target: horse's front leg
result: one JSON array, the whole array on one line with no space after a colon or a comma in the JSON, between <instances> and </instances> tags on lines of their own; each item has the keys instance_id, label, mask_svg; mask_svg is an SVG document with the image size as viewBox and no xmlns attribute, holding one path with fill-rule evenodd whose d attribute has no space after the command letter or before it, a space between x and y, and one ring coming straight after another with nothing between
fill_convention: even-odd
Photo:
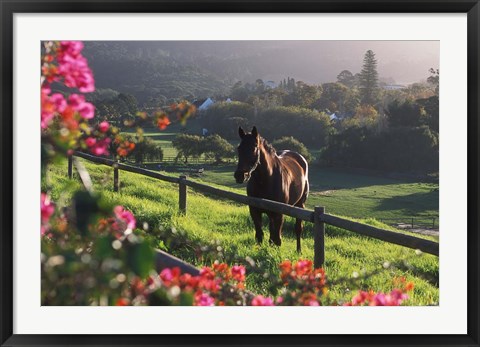
<instances>
[{"instance_id":1,"label":"horse's front leg","mask_svg":"<svg viewBox=\"0 0 480 347\"><path fill-rule=\"evenodd\" d=\"M249 205L250 214L252 219L254 223L256 234L255 232L255 236L257 243L261 244L263 240L262 221L262 212L258 209L254 207L250 206Z\"/></svg>"},{"instance_id":2,"label":"horse's front leg","mask_svg":"<svg viewBox=\"0 0 480 347\"><path fill-rule=\"evenodd\" d=\"M284 220L283 214L279 214L273 213L269 215L269 219L270 239L270 243L272 243L278 246L281 246L281 233Z\"/></svg>"}]
</instances>

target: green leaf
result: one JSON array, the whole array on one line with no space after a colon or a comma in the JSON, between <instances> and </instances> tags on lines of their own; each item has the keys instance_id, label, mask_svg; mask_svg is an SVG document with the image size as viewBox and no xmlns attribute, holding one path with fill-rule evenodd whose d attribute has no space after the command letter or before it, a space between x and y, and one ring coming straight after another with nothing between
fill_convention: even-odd
<instances>
[{"instance_id":1,"label":"green leaf","mask_svg":"<svg viewBox=\"0 0 480 347\"><path fill-rule=\"evenodd\" d=\"M128 256L128 263L134 273L144 279L150 272L153 268L154 262L154 254L153 250L147 242L143 242L132 245L129 249Z\"/></svg>"}]
</instances>

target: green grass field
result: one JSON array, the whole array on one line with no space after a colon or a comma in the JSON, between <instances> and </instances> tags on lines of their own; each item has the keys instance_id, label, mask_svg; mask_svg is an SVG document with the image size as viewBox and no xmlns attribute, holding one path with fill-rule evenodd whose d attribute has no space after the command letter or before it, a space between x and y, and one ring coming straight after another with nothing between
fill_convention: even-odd
<instances>
[{"instance_id":1,"label":"green grass field","mask_svg":"<svg viewBox=\"0 0 480 347\"><path fill-rule=\"evenodd\" d=\"M215 248L217 256L232 262L245 263L246 259L254 263L257 271L247 277L247 287L254 292L268 294L269 288L268 275L277 272L276 265L284 259L295 260L299 258L313 259L312 224L306 223L301 256L296 253L292 219L287 217L283 235L283 243L280 248L269 246L266 242L260 246L255 244L253 224L249 216L247 207L209 197L189 190L188 197L188 212L185 217L178 212L178 189L176 185L124 172L120 173L120 192L116 193L112 191L113 182L111 168L84 162L93 180L95 190L101 193L109 202L123 205L135 214L138 226L148 225L147 236L160 247L165 247L165 235L179 242L170 243L168 251L198 266L207 264L212 260L195 251L195 244L205 245L203 249ZM330 294L335 298L349 298L358 289L373 289L377 291L390 291L393 287L393 278L403 276L415 283L415 290L406 303L410 305L423 305L438 304L439 298L438 281L438 257L423 254L417 255L413 250L360 236L334 227L327 226L325 269L330 283ZM385 228L389 227L369 218L392 215L437 213L438 209L438 198L432 190L435 186L382 179L375 177L350 175L332 170L311 171L313 191L308 206L324 205L330 213L352 217L366 217L368 223ZM73 181L68 180L66 173L66 162L51 165L42 189L51 190L52 198L60 204L67 204L72 190L80 187L77 176ZM236 191L244 191L243 187L234 185L231 168L223 167L216 170L208 170L201 180L228 187ZM319 194L331 190L331 196ZM173 227L176 232L165 232Z\"/></svg>"},{"instance_id":2,"label":"green grass field","mask_svg":"<svg viewBox=\"0 0 480 347\"><path fill-rule=\"evenodd\" d=\"M311 208L315 206L325 206L326 210L330 213L357 218L372 218L379 219L399 218L407 221L412 217L438 217L438 184L427 183L409 182L379 177L349 173L334 169L311 166L309 172L310 192L306 207ZM245 186L236 184L232 176L236 166L209 167L198 180L211 184L215 184L230 188L240 193L245 192Z\"/></svg>"}]
</instances>

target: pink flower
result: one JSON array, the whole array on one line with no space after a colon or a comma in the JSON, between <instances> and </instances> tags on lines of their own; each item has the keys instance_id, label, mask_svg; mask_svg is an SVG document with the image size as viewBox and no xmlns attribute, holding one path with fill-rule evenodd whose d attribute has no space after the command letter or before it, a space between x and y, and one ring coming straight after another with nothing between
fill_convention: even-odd
<instances>
[{"instance_id":1,"label":"pink flower","mask_svg":"<svg viewBox=\"0 0 480 347\"><path fill-rule=\"evenodd\" d=\"M94 116L94 112L95 108L93 104L86 102L85 102L77 109L81 116L85 119L92 119Z\"/></svg>"},{"instance_id":2,"label":"pink flower","mask_svg":"<svg viewBox=\"0 0 480 347\"><path fill-rule=\"evenodd\" d=\"M397 306L401 305L404 300L408 299L408 295L399 289L394 289L388 294L383 293L379 293L360 291L357 295L353 297L351 303L347 303L346 305L352 305L356 306L358 305L367 304L370 306Z\"/></svg>"},{"instance_id":3,"label":"pink flower","mask_svg":"<svg viewBox=\"0 0 480 347\"><path fill-rule=\"evenodd\" d=\"M268 297L263 297L262 295L258 295L252 299L251 305L254 306L274 306L274 303L272 298Z\"/></svg>"},{"instance_id":4,"label":"pink flower","mask_svg":"<svg viewBox=\"0 0 480 347\"><path fill-rule=\"evenodd\" d=\"M241 282L245 280L245 276L246 272L245 267L240 265L234 265L231 269L232 276L234 280Z\"/></svg>"},{"instance_id":5,"label":"pink flower","mask_svg":"<svg viewBox=\"0 0 480 347\"><path fill-rule=\"evenodd\" d=\"M80 56L74 59L69 56L65 56L62 63L61 61L59 67L59 72L64 78L64 82L67 87L74 88L78 88L79 91L83 93L95 91L93 74L88 66L87 61L84 57Z\"/></svg>"},{"instance_id":6,"label":"pink flower","mask_svg":"<svg viewBox=\"0 0 480 347\"><path fill-rule=\"evenodd\" d=\"M210 296L206 293L198 293L200 294L195 294L195 305L198 306L214 306L215 302L215 299Z\"/></svg>"},{"instance_id":7,"label":"pink flower","mask_svg":"<svg viewBox=\"0 0 480 347\"><path fill-rule=\"evenodd\" d=\"M103 138L105 139L98 140L96 144L91 148L91 153L98 156L103 155L105 155L109 153L108 148L111 142L111 139L109 138Z\"/></svg>"},{"instance_id":8,"label":"pink flower","mask_svg":"<svg viewBox=\"0 0 480 347\"><path fill-rule=\"evenodd\" d=\"M59 50L59 54L60 56L67 55L73 56L75 57L79 55L83 49L84 45L82 41L61 41L60 44Z\"/></svg>"},{"instance_id":9,"label":"pink flower","mask_svg":"<svg viewBox=\"0 0 480 347\"><path fill-rule=\"evenodd\" d=\"M51 217L55 211L55 206L46 193L41 193L41 235L43 236L48 231L49 227L49 221Z\"/></svg>"},{"instance_id":10,"label":"pink flower","mask_svg":"<svg viewBox=\"0 0 480 347\"><path fill-rule=\"evenodd\" d=\"M89 147L91 147L95 145L96 143L96 139L92 137L87 137L89 138L85 139L85 144Z\"/></svg>"},{"instance_id":11,"label":"pink flower","mask_svg":"<svg viewBox=\"0 0 480 347\"><path fill-rule=\"evenodd\" d=\"M163 281L168 283L169 282L174 278L172 271L170 268L164 268L160 273L160 277L162 280Z\"/></svg>"},{"instance_id":12,"label":"pink flower","mask_svg":"<svg viewBox=\"0 0 480 347\"><path fill-rule=\"evenodd\" d=\"M58 73L64 77L64 82L67 87L74 88L78 88L80 92L90 92L95 91L93 74L88 66L87 60L80 54L83 49L83 43L79 41L62 41L57 52L58 56L57 59L59 63Z\"/></svg>"},{"instance_id":13,"label":"pink flower","mask_svg":"<svg viewBox=\"0 0 480 347\"><path fill-rule=\"evenodd\" d=\"M56 107L57 112L61 112L60 113L64 111L67 105L66 101L63 95L59 93L55 93L50 97L50 101L54 103Z\"/></svg>"},{"instance_id":14,"label":"pink flower","mask_svg":"<svg viewBox=\"0 0 480 347\"><path fill-rule=\"evenodd\" d=\"M69 106L71 106L73 110L79 113L82 117L86 119L90 119L94 117L94 112L95 108L93 104L90 103L85 101L85 97L83 95L77 94L73 94L69 96L68 101Z\"/></svg>"},{"instance_id":15,"label":"pink flower","mask_svg":"<svg viewBox=\"0 0 480 347\"><path fill-rule=\"evenodd\" d=\"M85 98L83 95L77 94L71 94L68 99L68 102L71 107L75 110L78 110L85 102Z\"/></svg>"},{"instance_id":16,"label":"pink flower","mask_svg":"<svg viewBox=\"0 0 480 347\"><path fill-rule=\"evenodd\" d=\"M105 133L108 131L110 125L109 124L107 121L104 121L100 123L98 127L100 132Z\"/></svg>"},{"instance_id":17,"label":"pink flower","mask_svg":"<svg viewBox=\"0 0 480 347\"><path fill-rule=\"evenodd\" d=\"M368 293L364 291L359 291L359 293L355 296L352 299L352 304L354 305L358 305L364 303L368 298Z\"/></svg>"},{"instance_id":18,"label":"pink flower","mask_svg":"<svg viewBox=\"0 0 480 347\"><path fill-rule=\"evenodd\" d=\"M372 306L386 306L387 302L387 296L383 293L379 293L375 295L374 295L371 300L369 305Z\"/></svg>"},{"instance_id":19,"label":"pink flower","mask_svg":"<svg viewBox=\"0 0 480 347\"><path fill-rule=\"evenodd\" d=\"M125 210L123 206L115 206L114 211L116 218L126 224L126 229L134 230L136 226L136 220L132 213L130 211L126 210Z\"/></svg>"},{"instance_id":20,"label":"pink flower","mask_svg":"<svg viewBox=\"0 0 480 347\"><path fill-rule=\"evenodd\" d=\"M65 111L66 106L66 102L62 94L57 93L50 96L51 90L48 86L42 86L41 91L41 128L43 129L47 128L49 124L54 117L56 113Z\"/></svg>"}]
</instances>

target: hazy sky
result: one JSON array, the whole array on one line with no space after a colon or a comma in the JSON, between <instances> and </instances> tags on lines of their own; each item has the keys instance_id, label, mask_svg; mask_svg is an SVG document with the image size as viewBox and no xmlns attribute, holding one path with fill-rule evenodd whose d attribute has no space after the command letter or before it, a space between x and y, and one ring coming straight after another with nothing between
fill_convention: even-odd
<instances>
[{"instance_id":1,"label":"hazy sky","mask_svg":"<svg viewBox=\"0 0 480 347\"><path fill-rule=\"evenodd\" d=\"M261 64L265 74L262 78L276 80L286 75L294 76L306 82L318 83L334 81L339 72L346 69L354 73L360 72L363 62L364 53L369 49L375 52L378 63L378 71L381 77L391 77L398 83L410 83L425 79L430 75L428 71L431 67L439 69L439 41L223 41L215 42L201 42L193 43L200 50L215 50L217 54L231 54L236 51L239 56L250 54L256 59L267 59L266 64Z\"/></svg>"},{"instance_id":2,"label":"hazy sky","mask_svg":"<svg viewBox=\"0 0 480 347\"><path fill-rule=\"evenodd\" d=\"M339 72L346 69L354 73L360 72L366 50L374 50L378 63L378 71L381 77L391 77L398 83L408 84L427 78L431 67L439 69L439 41L277 41L177 41L143 42L146 46L180 57L184 55L195 57L214 57L215 63L223 61L242 62L250 70L252 77L270 79L277 81L288 76L311 83L320 83L334 81Z\"/></svg>"},{"instance_id":3,"label":"hazy sky","mask_svg":"<svg viewBox=\"0 0 480 347\"><path fill-rule=\"evenodd\" d=\"M359 72L363 62L363 57L366 51L370 49L375 53L378 63L378 71L381 76L394 78L397 83L411 83L427 77L429 68L439 68L439 41L309 41L289 42L292 50L299 50L304 53L299 55L297 64L315 65L315 63L319 65L328 64L333 74L342 69L346 69L352 72ZM327 76L332 78L332 74Z\"/></svg>"}]
</instances>

